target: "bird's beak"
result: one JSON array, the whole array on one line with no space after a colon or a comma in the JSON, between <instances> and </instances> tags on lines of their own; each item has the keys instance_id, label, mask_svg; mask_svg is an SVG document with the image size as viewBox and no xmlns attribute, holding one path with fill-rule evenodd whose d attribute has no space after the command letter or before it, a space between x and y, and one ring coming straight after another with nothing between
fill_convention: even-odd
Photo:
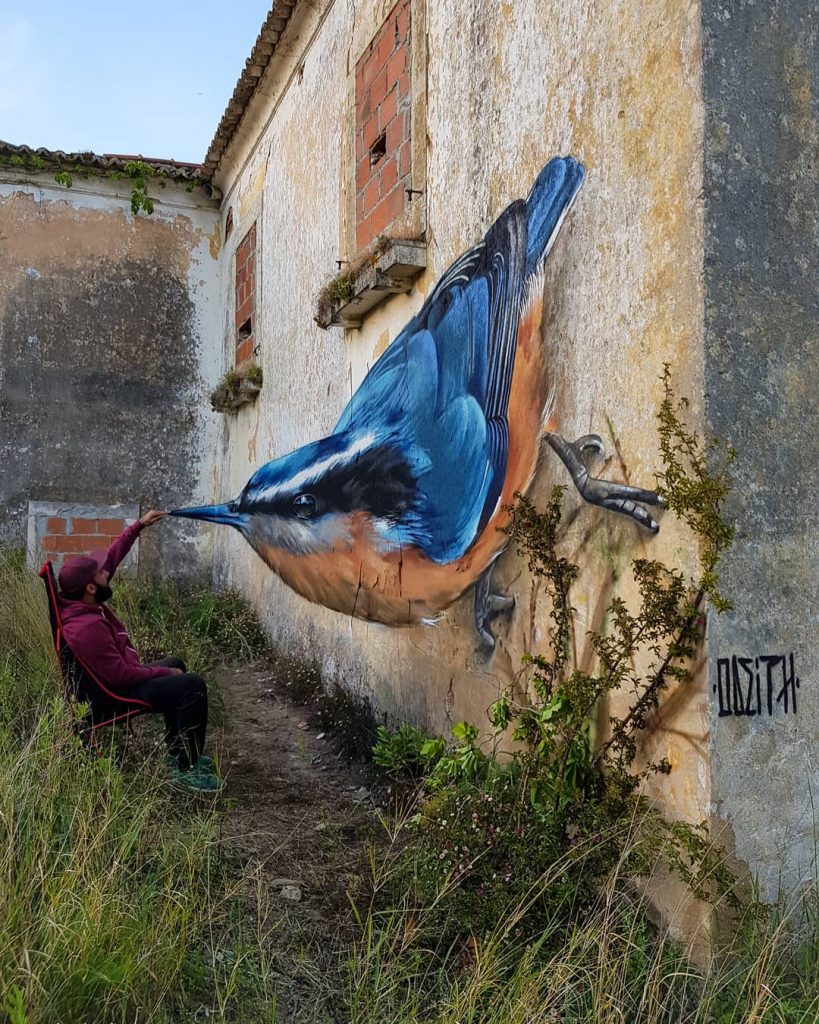
<instances>
[{"instance_id":1,"label":"bird's beak","mask_svg":"<svg viewBox=\"0 0 819 1024\"><path fill-rule=\"evenodd\" d=\"M232 526L236 528L240 528L247 523L247 515L236 511L228 504L196 507L171 510L170 515Z\"/></svg>"}]
</instances>

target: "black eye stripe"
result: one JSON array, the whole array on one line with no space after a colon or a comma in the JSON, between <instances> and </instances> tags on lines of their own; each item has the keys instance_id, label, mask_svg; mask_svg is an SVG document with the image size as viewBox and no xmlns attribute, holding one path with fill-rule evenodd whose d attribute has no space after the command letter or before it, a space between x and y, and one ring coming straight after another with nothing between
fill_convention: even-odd
<instances>
[{"instance_id":1,"label":"black eye stripe","mask_svg":"<svg viewBox=\"0 0 819 1024\"><path fill-rule=\"evenodd\" d=\"M360 512L379 518L394 518L415 507L417 488L415 476L402 453L392 446L381 445L364 452L348 462L333 466L331 470L303 482L310 491L286 492L287 481L278 484L278 494L260 487L261 495L248 491L240 499L239 510L247 514L265 514L309 519Z\"/></svg>"}]
</instances>

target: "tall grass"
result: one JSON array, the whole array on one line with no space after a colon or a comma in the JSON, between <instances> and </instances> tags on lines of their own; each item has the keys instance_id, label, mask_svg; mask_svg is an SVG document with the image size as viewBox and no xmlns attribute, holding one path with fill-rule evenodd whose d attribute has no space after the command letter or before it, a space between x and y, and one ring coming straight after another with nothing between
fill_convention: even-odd
<instances>
[{"instance_id":1,"label":"tall grass","mask_svg":"<svg viewBox=\"0 0 819 1024\"><path fill-rule=\"evenodd\" d=\"M0 551L0 1020L18 1024L185 1020L197 1008L211 1019L256 1020L259 1008L270 1001L265 993L260 946L246 924L247 879L231 877L224 867L219 840L219 812L214 804L177 796L169 788L157 755L143 761L115 756L112 731L106 731L109 747L99 756L89 754L73 735L72 714L62 698L58 667L51 646L43 586L12 557Z\"/></svg>"},{"instance_id":2,"label":"tall grass","mask_svg":"<svg viewBox=\"0 0 819 1024\"><path fill-rule=\"evenodd\" d=\"M802 893L790 903L771 908L750 897L743 911L724 920L722 930L714 930L708 955L671 940L668 929L652 925L650 907L624 869L631 842L638 842L641 822L635 822L616 866L604 881L592 906L577 907L568 930L561 914L544 922L538 935L517 941L517 925L545 888L559 886L564 866L558 861L537 881L528 897L500 916L492 932L443 945L436 940L437 902L446 900L458 879L442 877L439 891L430 903L420 904L412 884L396 899L395 879L404 883L416 850L401 834L407 822L397 824L388 853L373 862L373 902L359 918L359 937L346 956L348 1020L355 1024L564 1024L814 1024L819 1018L819 921L815 889Z\"/></svg>"},{"instance_id":3,"label":"tall grass","mask_svg":"<svg viewBox=\"0 0 819 1024\"><path fill-rule=\"evenodd\" d=\"M124 577L115 581L112 607L129 627L135 647L147 662L170 656L181 657L191 672L203 673L224 661L251 661L266 651L267 641L259 622L249 605L234 592L215 593L203 585L184 586L172 580L154 582Z\"/></svg>"}]
</instances>

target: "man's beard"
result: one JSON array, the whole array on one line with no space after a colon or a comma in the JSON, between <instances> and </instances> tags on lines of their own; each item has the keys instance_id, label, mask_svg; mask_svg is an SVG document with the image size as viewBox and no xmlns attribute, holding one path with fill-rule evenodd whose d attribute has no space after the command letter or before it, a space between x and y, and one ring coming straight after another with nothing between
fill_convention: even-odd
<instances>
[{"instance_id":1,"label":"man's beard","mask_svg":"<svg viewBox=\"0 0 819 1024\"><path fill-rule=\"evenodd\" d=\"M102 604L108 601L112 597L113 593L111 587L106 584L96 584L96 590L94 595L95 603Z\"/></svg>"}]
</instances>

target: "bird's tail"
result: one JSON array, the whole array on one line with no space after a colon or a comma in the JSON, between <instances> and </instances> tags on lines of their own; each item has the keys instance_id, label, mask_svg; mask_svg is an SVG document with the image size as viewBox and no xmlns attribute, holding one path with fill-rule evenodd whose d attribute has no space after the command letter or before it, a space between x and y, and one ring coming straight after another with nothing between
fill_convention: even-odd
<instances>
[{"instance_id":1,"label":"bird's tail","mask_svg":"<svg viewBox=\"0 0 819 1024\"><path fill-rule=\"evenodd\" d=\"M539 174L527 198L528 231L526 277L542 266L553 244L561 225L583 182L585 174L584 166L572 156L553 158Z\"/></svg>"}]
</instances>

